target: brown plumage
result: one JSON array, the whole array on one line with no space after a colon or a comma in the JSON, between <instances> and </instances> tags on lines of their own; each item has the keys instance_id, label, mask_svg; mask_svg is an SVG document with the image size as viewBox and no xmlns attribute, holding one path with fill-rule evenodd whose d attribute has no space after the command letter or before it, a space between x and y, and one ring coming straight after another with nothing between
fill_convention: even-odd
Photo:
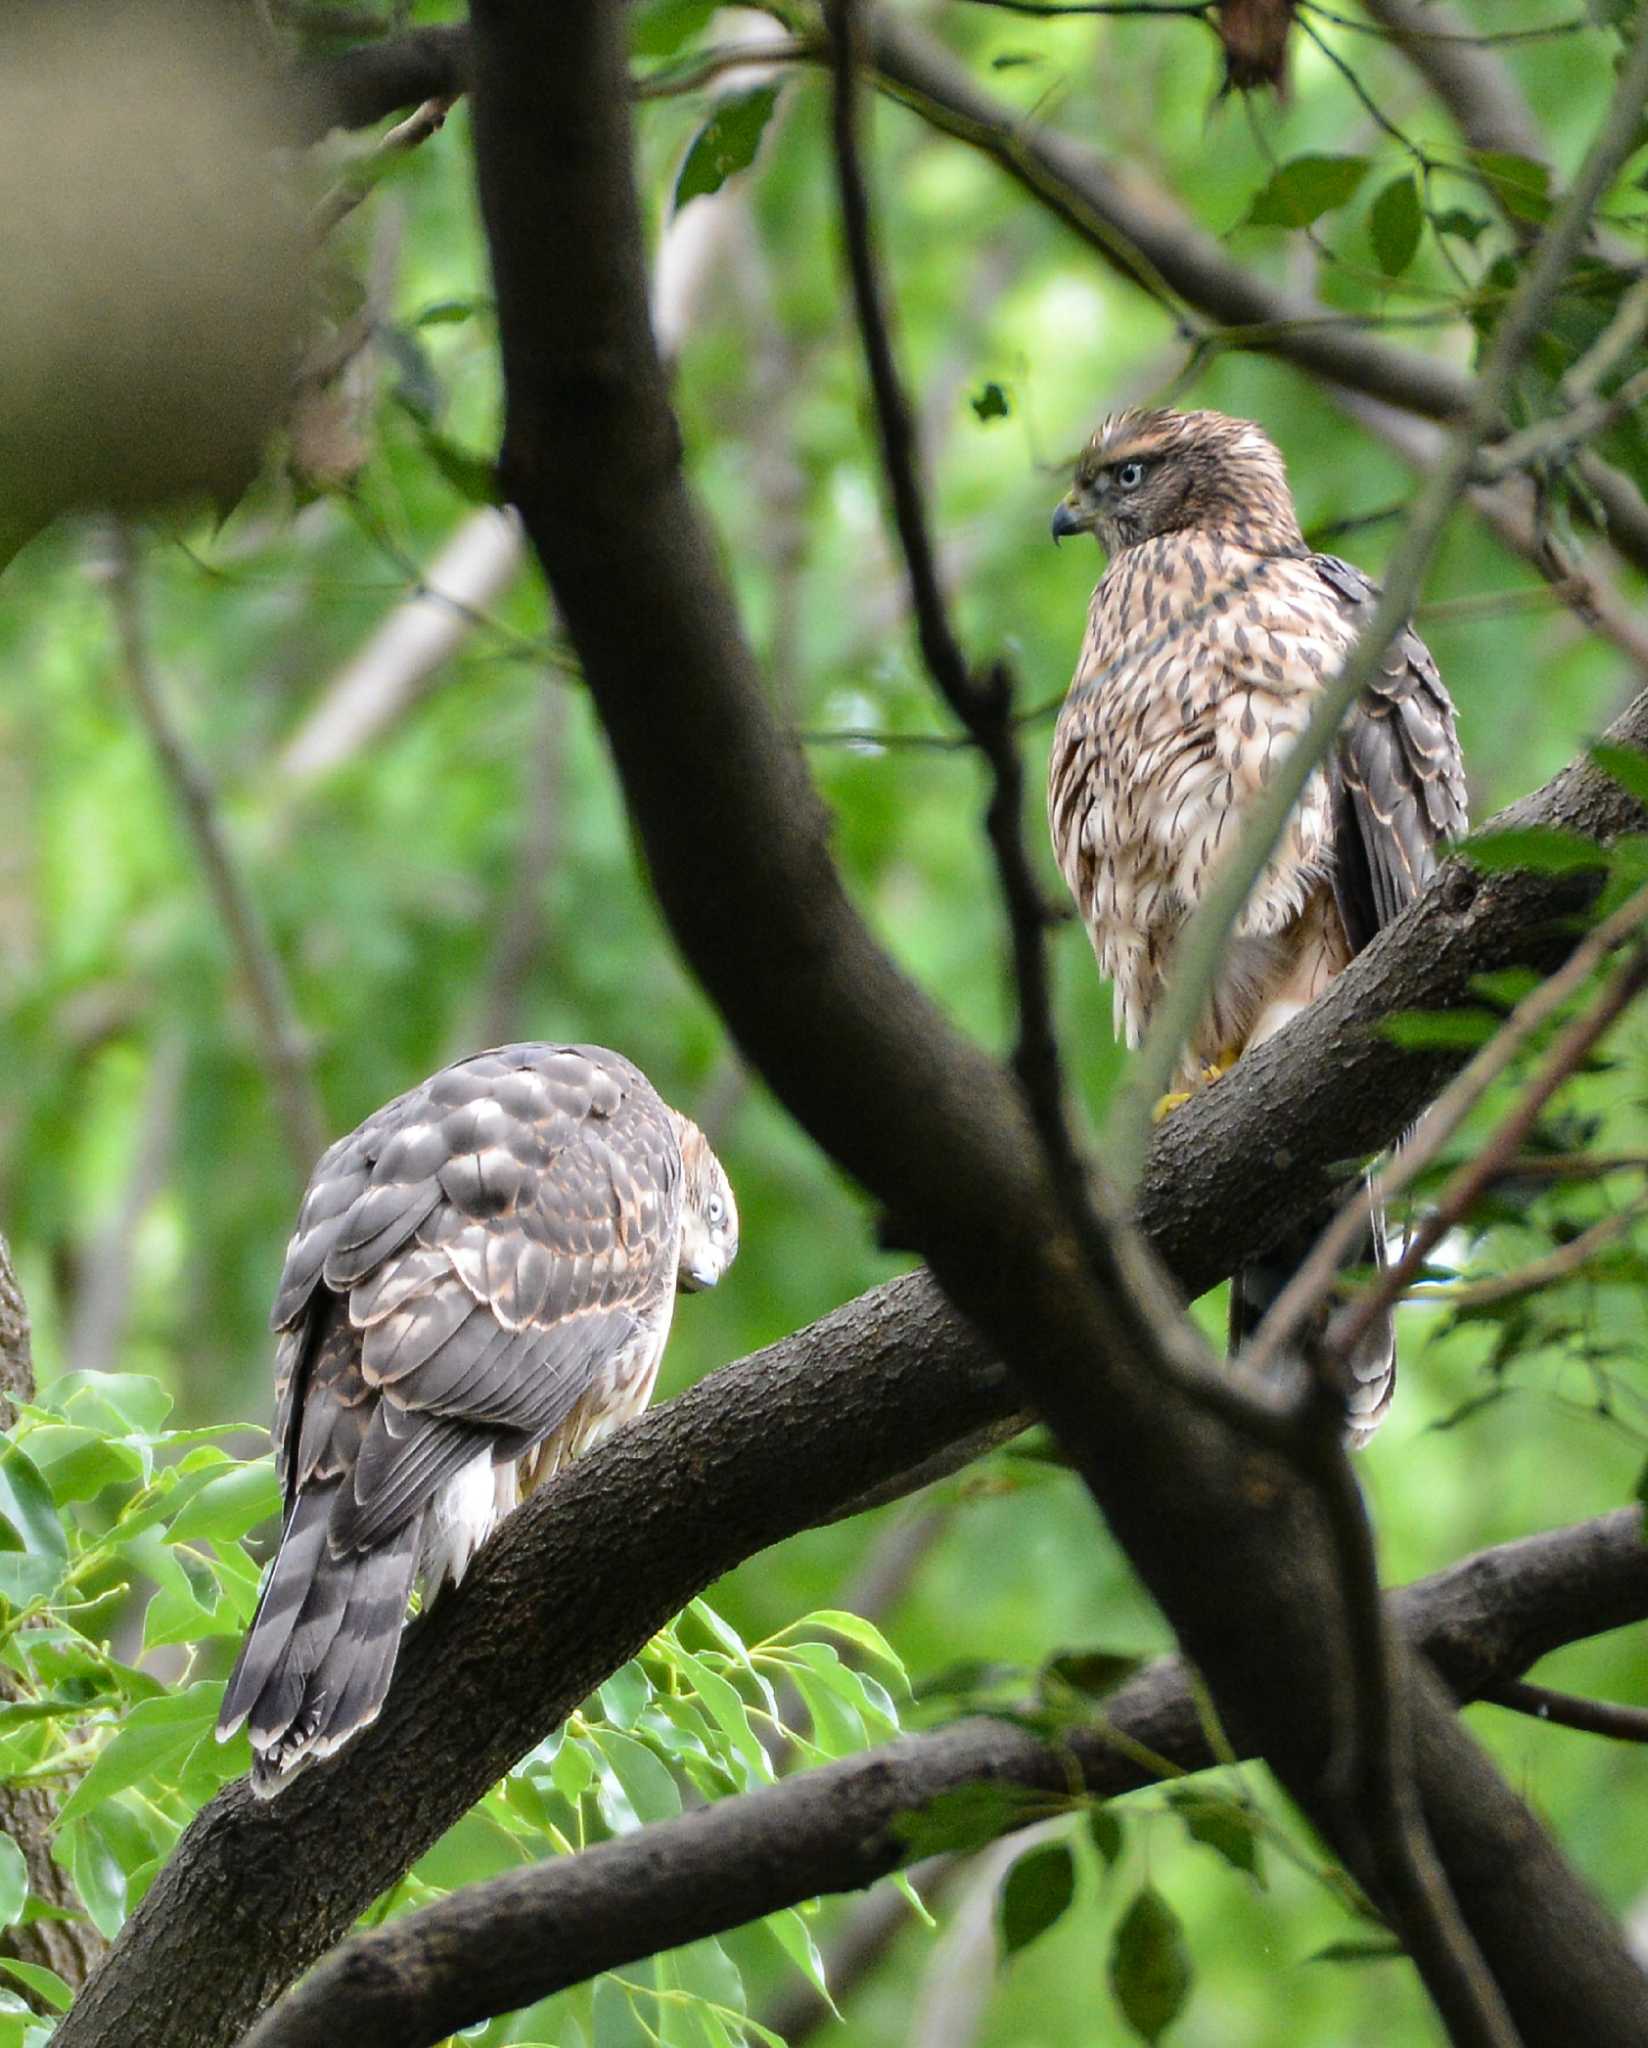
<instances>
[{"instance_id":1,"label":"brown plumage","mask_svg":"<svg viewBox=\"0 0 1648 2048\"><path fill-rule=\"evenodd\" d=\"M632 1063L600 1047L521 1043L450 1065L379 1111L322 1155L305 1195L276 1298L276 1458L285 1504L281 1543L222 1705L219 1739L250 1722L254 1789L265 1795L375 1719L386 1694L415 1577L429 1596L461 1575L496 1521L546 1476L648 1403L678 1290L713 1286L737 1252L737 1213L725 1174L697 1126L667 1107Z\"/></svg>"},{"instance_id":2,"label":"brown plumage","mask_svg":"<svg viewBox=\"0 0 1648 2048\"><path fill-rule=\"evenodd\" d=\"M1222 0L1214 15L1214 26L1225 55L1225 77L1222 91L1248 91L1269 85L1285 98L1288 44L1297 0Z\"/></svg>"},{"instance_id":3,"label":"brown plumage","mask_svg":"<svg viewBox=\"0 0 1648 2048\"><path fill-rule=\"evenodd\" d=\"M1340 667L1366 619L1377 590L1357 568L1305 545L1279 452L1257 426L1215 412L1127 411L1103 423L1081 458L1073 487L1054 515L1054 535L1092 531L1111 558L1091 601L1083 647L1053 741L1048 802L1054 849L1114 993L1118 1030L1138 1044L1168 969L1173 946L1219 858L1236 842L1241 812L1306 724L1316 694ZM1178 1086L1189 1089L1297 1014L1434 873L1440 846L1466 826L1465 789L1451 703L1427 648L1406 628L1343 728L1331 766L1313 776L1238 924L1207 1009L1186 1051ZM1384 1416L1395 1380L1394 1340L1389 1325L1371 1330L1349 1364L1352 1437L1364 1439ZM1232 1344L1244 1339L1321 1227L1320 1218L1237 1276L1232 1293Z\"/></svg>"}]
</instances>

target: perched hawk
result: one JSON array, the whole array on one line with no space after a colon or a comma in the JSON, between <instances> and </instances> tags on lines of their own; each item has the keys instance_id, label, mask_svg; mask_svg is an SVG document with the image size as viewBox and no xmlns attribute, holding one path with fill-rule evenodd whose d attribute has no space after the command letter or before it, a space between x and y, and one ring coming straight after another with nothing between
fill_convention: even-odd
<instances>
[{"instance_id":1,"label":"perched hawk","mask_svg":"<svg viewBox=\"0 0 1648 2048\"><path fill-rule=\"evenodd\" d=\"M1054 735L1048 805L1055 853L1113 989L1118 1030L1137 1045L1168 971L1174 943L1271 766L1302 732L1317 692L1337 672L1371 610L1376 588L1351 564L1311 551L1301 534L1280 453L1257 426L1212 412L1126 411L1104 422L1081 457L1073 487L1052 516L1053 537L1092 531L1111 559L1092 597L1081 655ZM1466 826L1465 788L1451 702L1428 650L1409 627L1396 638L1379 673L1345 723L1331 764L1313 776L1236 929L1208 1008L1186 1052L1179 1087L1193 1089L1294 1016L1415 896L1436 868L1439 847ZM1364 1441L1383 1417L1395 1384L1394 1334L1389 1321L1368 1331L1348 1365L1351 1435ZM1248 1335L1324 1224L1320 1216L1235 1277L1232 1294L1232 1347Z\"/></svg>"},{"instance_id":2,"label":"perched hawk","mask_svg":"<svg viewBox=\"0 0 1648 2048\"><path fill-rule=\"evenodd\" d=\"M281 1543L220 1711L220 1740L250 1720L254 1787L262 1796L372 1722L386 1696L415 1576L429 1596L459 1578L494 1525L543 1479L649 1402L678 1290L713 1287L737 1253L738 1219L727 1177L697 1126L665 1105L635 1065L600 1046L523 1043L485 1052L449 1066L377 1112L325 1153L313 1173L288 1251L271 1322L277 1333L275 1449L285 1508Z\"/></svg>"}]
</instances>

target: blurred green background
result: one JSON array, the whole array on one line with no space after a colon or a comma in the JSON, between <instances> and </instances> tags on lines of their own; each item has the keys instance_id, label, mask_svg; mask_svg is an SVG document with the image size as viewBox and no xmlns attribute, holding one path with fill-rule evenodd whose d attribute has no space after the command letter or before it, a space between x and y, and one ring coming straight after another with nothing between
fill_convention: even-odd
<instances>
[{"instance_id":1,"label":"blurred green background","mask_svg":"<svg viewBox=\"0 0 1648 2048\"><path fill-rule=\"evenodd\" d=\"M330 237L325 284L329 334L363 321L370 336L278 462L221 523L178 517L135 537L151 680L213 791L219 821L285 970L328 1138L459 1052L512 1036L590 1039L620 1047L713 1132L743 1209L743 1255L726 1285L678 1315L662 1395L810 1321L893 1272L868 1207L745 1074L661 929L587 700L550 640L543 589L530 573L457 605L432 565L456 533L501 517L473 500L475 469L499 431L495 341L461 105ZM51 530L9 569L0 617L0 1213L33 1314L42 1382L80 1366L155 1374L174 1390L180 1424L263 1422L270 1398L266 1312L301 1180L243 979L115 633L112 535L88 521ZM778 701L807 743L854 895L903 964L987 1045L1010 1041L999 918L979 825L984 786L919 671L887 527L835 234L822 76L786 71L753 168L671 216L674 177L719 88L642 106L640 176L660 256L689 459ZM1187 360L1171 320L978 157L885 102L874 111L874 160L905 369L918 403L943 559L966 646L1012 662L1036 784L1099 558L1046 540L1065 465L1103 410L1166 391ZM1481 214L1477 240L1427 234L1400 281L1385 276L1370 240L1369 202L1413 163L1320 48L1296 36L1290 102L1217 100L1218 50L1194 19L1047 22L953 4L911 7L1005 104L1083 139L1182 207L1244 264L1399 326L1400 340L1468 365L1474 337L1460 301L1506 244L1443 111L1399 53L1315 14L1312 25L1380 109L1435 164L1426 201ZM1309 1871L1267 1851L1262 1889L1192 1840L1156 1794L1139 1794L1116 1869L1083 1846L1077 1904L1043 1940L992 1973L982 1865L947 1892L936 1935L911 1920L820 2043L1066 2048L1130 2038L1104 1984L1111 1930L1146 1873L1185 1921L1197 1980L1173 2043L1419 2043L1438 2037L1405 1963L1309 1961L1359 1930ZM1070 1474L1007 1454L911 1503L788 1542L711 1593L747 1635L859 1597L879 1572L878 1617L918 1684L971 1658L1032 1669L1059 1647L1162 1650L1169 1639ZM1480 1546L1617 1506L1643 1463L1640 1287L1620 1281L1521 1341L1507 1396L1446 1431L1435 1426L1486 1389L1495 1330L1405 1316L1403 1394L1361 1467L1393 1580L1429 1572ZM1419 622L1456 697L1478 818L1543 780L1598 732L1634 685L1626 658L1584 628L1478 520L1460 513L1436 556ZM1375 573L1411 475L1328 391L1263 355L1222 352L1173 396L1260 419L1286 452L1305 528ZM1618 1910L1643 1886L1641 1753L1478 1708L1471 1722ZM379 676L380 723L317 773L297 753L387 619L420 595L453 647L397 698ZM1495 50L1531 102L1561 175L1581 154L1608 92L1615 41L1589 29ZM1056 935L1059 1020L1085 1114L1096 1121L1118 1068L1104 992L1078 928ZM1241 225L1276 164L1316 151L1373 158L1354 198L1299 234ZM636 10L643 65L774 26L742 12L660 5ZM1616 1638L1554 1659L1552 1681L1648 1704L1641 1642ZM1585 1099L1617 1143L1639 1142L1644 1045L1629 1031ZM1474 22L1500 32L1554 19L1554 0L1475 0ZM740 1950L755 2006L783 1972L776 1948ZM360 146L329 144L317 192ZM1027 822L1053 890L1038 802ZM1266 1791L1308 1866L1317 1852Z\"/></svg>"}]
</instances>

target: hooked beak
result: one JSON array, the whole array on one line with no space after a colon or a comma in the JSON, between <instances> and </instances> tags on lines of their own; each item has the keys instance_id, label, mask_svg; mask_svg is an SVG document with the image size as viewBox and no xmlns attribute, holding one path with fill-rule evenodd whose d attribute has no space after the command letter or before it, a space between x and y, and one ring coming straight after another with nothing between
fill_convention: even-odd
<instances>
[{"instance_id":1,"label":"hooked beak","mask_svg":"<svg viewBox=\"0 0 1648 2048\"><path fill-rule=\"evenodd\" d=\"M1052 515L1050 531L1056 545L1064 537L1090 530L1088 524L1068 496L1059 502Z\"/></svg>"}]
</instances>

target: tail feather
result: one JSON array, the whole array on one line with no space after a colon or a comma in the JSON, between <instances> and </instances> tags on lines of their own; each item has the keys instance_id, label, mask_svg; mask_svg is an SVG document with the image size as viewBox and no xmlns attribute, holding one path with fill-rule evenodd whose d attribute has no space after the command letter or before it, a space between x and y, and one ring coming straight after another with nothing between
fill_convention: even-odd
<instances>
[{"instance_id":1,"label":"tail feather","mask_svg":"<svg viewBox=\"0 0 1648 2048\"><path fill-rule=\"evenodd\" d=\"M247 1720L254 1753L252 1789L265 1798L307 1764L330 1753L375 1718L387 1693L416 1566L421 1517L415 1517L381 1547L335 1556L326 1543L337 1487L306 1489L293 1509L256 1617L224 1697L217 1733L222 1740Z\"/></svg>"},{"instance_id":2,"label":"tail feather","mask_svg":"<svg viewBox=\"0 0 1648 2048\"><path fill-rule=\"evenodd\" d=\"M1298 1351L1313 1368L1324 1357L1334 1360L1346 1406L1346 1441L1351 1449L1363 1448L1386 1417L1394 1397L1397 1364L1393 1312L1387 1311L1373 1320L1348 1358L1341 1357L1334 1341L1332 1304L1324 1304L1301 1329L1295 1340ZM1264 1255L1243 1265L1233 1277L1230 1299L1229 1346L1232 1357L1253 1336L1269 1310L1313 1248L1335 1212L1329 1210L1311 1216ZM1380 1212L1371 1219L1369 1234L1346 1263L1353 1266L1372 1264L1382 1270L1386 1262L1384 1216Z\"/></svg>"}]
</instances>

